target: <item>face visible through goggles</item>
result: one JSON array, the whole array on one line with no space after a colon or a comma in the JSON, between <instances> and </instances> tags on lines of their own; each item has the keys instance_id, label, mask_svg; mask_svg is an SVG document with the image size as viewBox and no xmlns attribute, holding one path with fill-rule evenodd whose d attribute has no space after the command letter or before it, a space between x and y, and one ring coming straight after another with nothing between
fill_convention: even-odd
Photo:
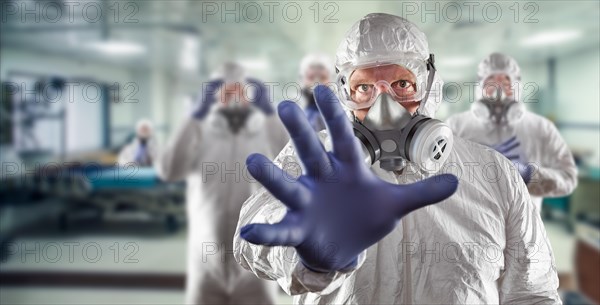
<instances>
[{"instance_id":1,"label":"face visible through goggles","mask_svg":"<svg viewBox=\"0 0 600 305\"><path fill-rule=\"evenodd\" d=\"M483 92L485 97L491 98L496 97L499 87L503 91L506 96L511 97L514 95L511 80L509 76L503 73L498 73L490 76L485 79L483 86Z\"/></svg>"},{"instance_id":2,"label":"face visible through goggles","mask_svg":"<svg viewBox=\"0 0 600 305\"><path fill-rule=\"evenodd\" d=\"M359 108L370 107L375 101L378 96L383 93L387 93L395 100L402 103L409 102L417 102L417 82L416 78L412 72L400 65L392 64L390 65L380 66L355 70L350 76L348 85L350 98Z\"/></svg>"}]
</instances>

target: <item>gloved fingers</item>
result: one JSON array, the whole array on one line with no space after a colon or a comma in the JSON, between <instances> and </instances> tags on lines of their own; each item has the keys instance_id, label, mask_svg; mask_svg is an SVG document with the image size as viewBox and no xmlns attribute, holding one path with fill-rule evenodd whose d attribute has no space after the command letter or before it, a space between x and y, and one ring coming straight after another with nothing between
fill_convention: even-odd
<instances>
[{"instance_id":1,"label":"gloved fingers","mask_svg":"<svg viewBox=\"0 0 600 305\"><path fill-rule=\"evenodd\" d=\"M251 102L257 107L262 110L265 114L269 115L274 112L269 95L267 88L260 81L253 79L248 79L248 83L255 88L254 100Z\"/></svg>"},{"instance_id":2,"label":"gloved fingers","mask_svg":"<svg viewBox=\"0 0 600 305\"><path fill-rule=\"evenodd\" d=\"M451 174L442 174L408 185L394 185L396 192L394 198L397 198L396 205L396 216L401 217L415 210L431 204L437 203L451 196L456 190L459 184L457 177Z\"/></svg>"},{"instance_id":3,"label":"gloved fingers","mask_svg":"<svg viewBox=\"0 0 600 305\"><path fill-rule=\"evenodd\" d=\"M507 153L520 146L520 143L518 142L514 142L508 146L505 146L499 149L498 151L502 153Z\"/></svg>"},{"instance_id":4,"label":"gloved fingers","mask_svg":"<svg viewBox=\"0 0 600 305\"><path fill-rule=\"evenodd\" d=\"M521 145L519 141L517 141L516 135L508 140L494 147L497 151L505 153L506 152L510 151L515 148Z\"/></svg>"},{"instance_id":5,"label":"gloved fingers","mask_svg":"<svg viewBox=\"0 0 600 305\"><path fill-rule=\"evenodd\" d=\"M299 106L292 102L288 101L280 103L278 109L279 115L289 134L294 144L299 157L303 165L307 175L317 177L321 175L325 170L330 168L329 158L325 149L318 138L314 130L308 121L304 113Z\"/></svg>"},{"instance_id":6,"label":"gloved fingers","mask_svg":"<svg viewBox=\"0 0 600 305\"><path fill-rule=\"evenodd\" d=\"M512 137L506 141L498 145L501 146L506 146L510 145L514 142L517 141L517 137L515 136Z\"/></svg>"},{"instance_id":7,"label":"gloved fingers","mask_svg":"<svg viewBox=\"0 0 600 305\"><path fill-rule=\"evenodd\" d=\"M215 103L217 99L216 95L217 91L223 84L223 80L218 79L207 83L203 83L199 96L199 100L197 101L196 110L193 115L197 119L203 119L207 115L211 105Z\"/></svg>"},{"instance_id":8,"label":"gloved fingers","mask_svg":"<svg viewBox=\"0 0 600 305\"><path fill-rule=\"evenodd\" d=\"M354 135L352 126L333 91L326 86L320 85L314 89L314 95L317 106L325 122L332 141L334 155L341 160L349 162L362 162L362 153L358 142Z\"/></svg>"},{"instance_id":9,"label":"gloved fingers","mask_svg":"<svg viewBox=\"0 0 600 305\"><path fill-rule=\"evenodd\" d=\"M266 188L273 196L279 200L289 208L293 210L301 209L305 202L308 202L308 197L309 195L303 185L298 181L290 176L266 157L260 154L253 154L248 157L246 162L248 170L252 176Z\"/></svg>"},{"instance_id":10,"label":"gloved fingers","mask_svg":"<svg viewBox=\"0 0 600 305\"><path fill-rule=\"evenodd\" d=\"M295 247L301 244L305 237L304 231L302 227L290 220L290 218L287 214L281 222L274 224L250 224L241 228L240 233L241 237L251 243L259 245L272 246L286 246Z\"/></svg>"},{"instance_id":11,"label":"gloved fingers","mask_svg":"<svg viewBox=\"0 0 600 305\"><path fill-rule=\"evenodd\" d=\"M222 86L224 82L221 80L217 80L207 83L203 84L202 91L200 95L201 97L201 101L204 102L215 101L216 99L215 95L217 92Z\"/></svg>"},{"instance_id":12,"label":"gloved fingers","mask_svg":"<svg viewBox=\"0 0 600 305\"><path fill-rule=\"evenodd\" d=\"M520 159L518 155L507 155L509 156L505 156L508 160L512 162L516 162L520 160L518 159Z\"/></svg>"},{"instance_id":13,"label":"gloved fingers","mask_svg":"<svg viewBox=\"0 0 600 305\"><path fill-rule=\"evenodd\" d=\"M535 171L535 166L531 165L525 165L522 167L518 167L519 173L523 179L526 185L527 184L530 182L530 181Z\"/></svg>"}]
</instances>

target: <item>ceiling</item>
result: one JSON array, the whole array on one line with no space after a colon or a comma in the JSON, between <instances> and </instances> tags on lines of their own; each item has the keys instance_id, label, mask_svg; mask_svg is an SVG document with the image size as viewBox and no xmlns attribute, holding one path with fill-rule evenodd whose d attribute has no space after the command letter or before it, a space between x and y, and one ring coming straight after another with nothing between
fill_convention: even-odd
<instances>
[{"instance_id":1,"label":"ceiling","mask_svg":"<svg viewBox=\"0 0 600 305\"><path fill-rule=\"evenodd\" d=\"M38 23L29 15L25 21L19 13L3 16L0 41L3 48L25 49L31 51L128 67L132 69L147 69L155 66L174 71L181 70L181 52L190 38L198 42L198 49L194 51L200 59L199 70L191 72L204 76L224 60L238 59L260 74L275 77L293 77L300 59L308 51L319 50L334 54L337 45L353 22L369 12L384 12L405 16L425 31L440 66L452 72L471 70L480 58L494 51L508 52L520 61L534 62L567 55L583 49L598 48L600 43L600 1L580 1L498 2L498 7L478 1L470 15L469 6L472 1L432 2L364 1L317 2L311 1L281 2L274 6L272 2L228 1L230 2L162 0L120 2L110 1L81 1L81 6L101 7L105 15L93 22L82 17L82 11L75 8L72 20L63 15L57 22L48 22L54 17L53 6L58 2L66 12L65 1L27 0L14 2L3 0L3 7L10 3L33 8L37 5L44 14ZM107 41L128 41L143 45L148 50L143 54L132 56L113 56L89 48L90 42ZM548 46L529 47L522 44L525 40L541 32L576 31L580 36L565 43ZM237 9L237 14L221 15L223 8ZM422 17L427 8L436 12ZM119 7L119 15L115 15L115 4ZM296 8L302 11L295 19ZM220 10L214 14L209 13L216 8ZM256 14L258 7L261 11L261 17ZM499 6L501 14L496 15Z\"/></svg>"}]
</instances>

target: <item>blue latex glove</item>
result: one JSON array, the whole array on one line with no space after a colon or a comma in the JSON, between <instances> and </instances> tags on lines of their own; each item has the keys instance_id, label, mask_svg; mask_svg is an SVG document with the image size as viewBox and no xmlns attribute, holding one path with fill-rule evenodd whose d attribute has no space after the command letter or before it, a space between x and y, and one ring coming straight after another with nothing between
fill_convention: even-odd
<instances>
[{"instance_id":1,"label":"blue latex glove","mask_svg":"<svg viewBox=\"0 0 600 305\"><path fill-rule=\"evenodd\" d=\"M320 131L325 129L326 128L322 118L317 107L312 105L305 108L305 112L308 120L311 125L316 132Z\"/></svg>"},{"instance_id":2,"label":"blue latex glove","mask_svg":"<svg viewBox=\"0 0 600 305\"><path fill-rule=\"evenodd\" d=\"M251 102L254 106L263 111L266 115L270 115L274 113L274 110L271 103L268 90L263 83L256 79L248 78L246 81L253 87L257 90L254 98Z\"/></svg>"},{"instance_id":3,"label":"blue latex glove","mask_svg":"<svg viewBox=\"0 0 600 305\"><path fill-rule=\"evenodd\" d=\"M526 184L529 182L533 173L533 169L518 151L520 143L515 136L502 143L491 147L503 155L512 162L522 178Z\"/></svg>"},{"instance_id":4,"label":"blue latex glove","mask_svg":"<svg viewBox=\"0 0 600 305\"><path fill-rule=\"evenodd\" d=\"M397 185L380 180L364 163L362 153L349 121L334 94L326 86L318 86L315 90L316 101L332 140L333 152L326 151L301 110L295 103L288 101L282 102L278 107L280 117L293 141L299 158L304 166L304 174L296 180L291 179L287 174L264 156L259 154L251 155L247 160L248 171L289 209L282 221L276 224L251 224L241 228L241 237L252 243L269 246L290 246L295 248L305 267L318 272L327 272L351 268L356 265L360 253L383 238L394 229L399 219L416 209L444 200L455 192L458 182L455 176L447 174L434 177L409 185Z\"/></svg>"},{"instance_id":5,"label":"blue latex glove","mask_svg":"<svg viewBox=\"0 0 600 305\"><path fill-rule=\"evenodd\" d=\"M216 95L217 91L223 84L223 80L218 79L210 82L206 84L204 84L201 90L199 102L197 106L196 104L196 109L193 114L193 117L201 121L207 115L209 111L211 106L215 103L217 98Z\"/></svg>"}]
</instances>

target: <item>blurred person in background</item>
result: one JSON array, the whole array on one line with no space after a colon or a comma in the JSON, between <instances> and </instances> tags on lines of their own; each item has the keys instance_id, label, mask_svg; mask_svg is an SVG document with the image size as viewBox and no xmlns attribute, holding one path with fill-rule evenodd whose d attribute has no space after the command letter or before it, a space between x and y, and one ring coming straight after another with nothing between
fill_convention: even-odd
<instances>
[{"instance_id":1,"label":"blurred person in background","mask_svg":"<svg viewBox=\"0 0 600 305\"><path fill-rule=\"evenodd\" d=\"M367 15L353 25L338 47L336 55L339 94L337 98L326 86L317 86L314 92L315 100L327 126L327 133L315 133L296 103L281 102L278 112L295 145L288 145L273 163L263 155L251 155L247 162L252 175L265 186L246 201L240 214L239 230L234 241L236 259L245 268L262 278L276 280L287 293L295 296L294 303L303 304L560 304L557 275L552 253L540 215L536 213L524 183L510 177L511 163L498 153L473 142L454 138L448 126L433 118L442 100L441 93L443 82L436 71L425 34L409 21L398 16L379 13ZM459 173L471 172L471 176L463 175L459 183L455 175L435 173L448 164ZM493 183L485 179L483 166L493 164L499 174ZM292 174L298 159L304 165L300 173ZM354 119L351 123L340 102L350 111ZM536 244L535 253L528 250L529 244ZM469 171L466 164L481 164ZM371 156L368 167L363 161ZM491 244L494 254L487 253Z\"/></svg>"},{"instance_id":2,"label":"blurred person in background","mask_svg":"<svg viewBox=\"0 0 600 305\"><path fill-rule=\"evenodd\" d=\"M186 304L274 304L277 287L270 282L258 279L243 270L235 261L232 254L232 242L240 209L243 203L259 186L245 170L244 161L249 154L257 151L274 157L285 144L287 139L273 108L265 86L258 80L245 77L244 69L236 63L227 63L215 74L216 78L203 86L197 107L174 137L160 158L157 169L161 178L170 181L187 180L188 246L188 269L186 285Z\"/></svg>"},{"instance_id":3,"label":"blurred person in background","mask_svg":"<svg viewBox=\"0 0 600 305\"><path fill-rule=\"evenodd\" d=\"M118 158L118 163L122 166L129 164L135 164L144 167L152 166L154 161L158 155L158 145L155 138L153 136L153 125L151 121L147 119L141 119L136 123L135 138L120 151Z\"/></svg>"},{"instance_id":4,"label":"blurred person in background","mask_svg":"<svg viewBox=\"0 0 600 305\"><path fill-rule=\"evenodd\" d=\"M455 135L493 148L513 162L515 169L526 183L536 209L541 212L542 197L556 197L570 195L577 185L577 170L572 153L555 126L551 121L526 109L524 103L520 98L522 91L520 67L514 59L502 53L493 53L481 61L478 68L479 84L476 88L475 95L477 99L468 111L451 116L447 121Z\"/></svg>"},{"instance_id":5,"label":"blurred person in background","mask_svg":"<svg viewBox=\"0 0 600 305\"><path fill-rule=\"evenodd\" d=\"M313 91L316 85L322 84L327 85L331 83L331 78L334 74L334 65L332 59L324 53L315 52L306 55L302 60L300 66L300 74L302 93L302 99L305 106L304 110L311 125L316 132L325 129L325 125L320 115L314 100Z\"/></svg>"}]
</instances>

